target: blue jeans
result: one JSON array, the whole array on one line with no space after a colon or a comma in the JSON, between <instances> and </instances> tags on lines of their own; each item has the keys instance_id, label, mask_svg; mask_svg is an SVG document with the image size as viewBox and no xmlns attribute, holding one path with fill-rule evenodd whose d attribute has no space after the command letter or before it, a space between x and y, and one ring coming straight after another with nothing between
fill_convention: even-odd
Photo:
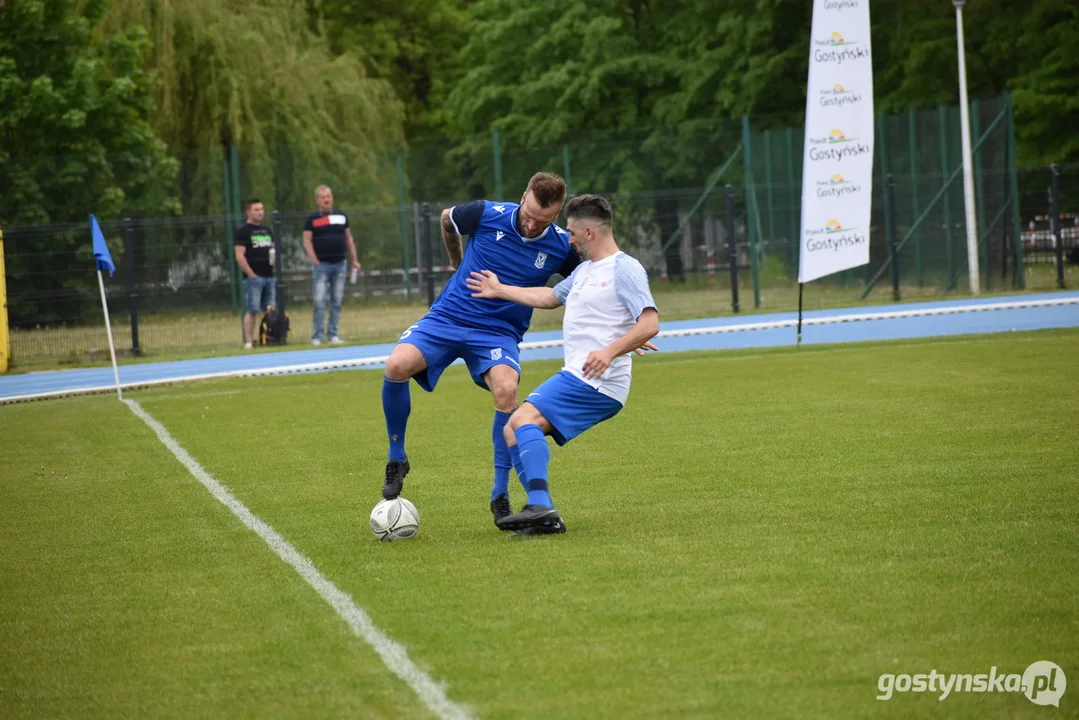
<instances>
[{"instance_id":1,"label":"blue jeans","mask_svg":"<svg viewBox=\"0 0 1079 720\"><path fill-rule=\"evenodd\" d=\"M256 278L245 277L244 282L246 293L246 309L249 314L256 315L270 307L275 305L275 278L254 277Z\"/></svg>"},{"instance_id":2,"label":"blue jeans","mask_svg":"<svg viewBox=\"0 0 1079 720\"><path fill-rule=\"evenodd\" d=\"M339 262L323 262L313 268L313 313L312 340L319 340L323 339L323 322L324 308L329 294L330 304L329 323L326 334L331 338L337 336L340 316L344 292L347 263L343 260Z\"/></svg>"}]
</instances>

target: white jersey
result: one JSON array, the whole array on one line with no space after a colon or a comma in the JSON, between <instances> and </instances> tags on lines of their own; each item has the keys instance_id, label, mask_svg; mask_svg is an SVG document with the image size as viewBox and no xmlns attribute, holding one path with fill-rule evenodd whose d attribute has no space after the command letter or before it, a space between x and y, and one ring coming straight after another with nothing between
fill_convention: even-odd
<instances>
[{"instance_id":1,"label":"white jersey","mask_svg":"<svg viewBox=\"0 0 1079 720\"><path fill-rule=\"evenodd\" d=\"M584 378L583 367L590 352L602 349L629 331L646 308L656 308L650 290L646 271L636 259L622 252L600 260L584 262L554 288L555 295L566 307L563 324L565 369L599 391L624 405L628 397L631 379L632 353L617 357L598 379Z\"/></svg>"}]
</instances>

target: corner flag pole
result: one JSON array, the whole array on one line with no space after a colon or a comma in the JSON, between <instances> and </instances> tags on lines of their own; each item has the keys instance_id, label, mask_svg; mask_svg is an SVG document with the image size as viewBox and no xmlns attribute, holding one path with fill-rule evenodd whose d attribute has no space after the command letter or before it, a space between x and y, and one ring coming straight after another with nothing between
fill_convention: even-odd
<instances>
[{"instance_id":1,"label":"corner flag pole","mask_svg":"<svg viewBox=\"0 0 1079 720\"><path fill-rule=\"evenodd\" d=\"M122 392L119 378L113 337L105 293L101 269L97 273L98 280L107 331L111 360L118 398L122 400Z\"/></svg>"},{"instance_id":2,"label":"corner flag pole","mask_svg":"<svg viewBox=\"0 0 1079 720\"><path fill-rule=\"evenodd\" d=\"M93 249L93 253L97 269L97 274L109 345L111 360L118 397L122 401L122 392L119 378L113 338L102 274L102 270L108 270L111 276L115 271L115 266L96 217L91 214L90 221Z\"/></svg>"}]
</instances>

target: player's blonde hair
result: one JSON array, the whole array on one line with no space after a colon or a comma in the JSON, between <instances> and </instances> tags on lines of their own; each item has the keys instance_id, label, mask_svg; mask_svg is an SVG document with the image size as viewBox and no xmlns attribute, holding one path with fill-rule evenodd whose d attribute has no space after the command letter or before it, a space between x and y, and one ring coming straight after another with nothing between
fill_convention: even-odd
<instances>
[{"instance_id":1,"label":"player's blonde hair","mask_svg":"<svg viewBox=\"0 0 1079 720\"><path fill-rule=\"evenodd\" d=\"M567 186L564 178L552 173L539 172L533 175L528 184L527 191L531 191L535 199L544 209L557 205L561 205L565 200L567 192Z\"/></svg>"}]
</instances>

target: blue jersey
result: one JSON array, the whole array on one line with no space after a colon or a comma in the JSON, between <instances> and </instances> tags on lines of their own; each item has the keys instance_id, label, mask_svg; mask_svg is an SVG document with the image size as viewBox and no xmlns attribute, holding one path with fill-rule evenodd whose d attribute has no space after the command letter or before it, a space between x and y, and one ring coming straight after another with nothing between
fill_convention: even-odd
<instances>
[{"instance_id":1,"label":"blue jersey","mask_svg":"<svg viewBox=\"0 0 1079 720\"><path fill-rule=\"evenodd\" d=\"M473 297L465 282L473 271L491 270L503 284L521 287L545 287L553 274L568 276L579 263L579 258L570 245L568 232L552 224L536 239L523 238L517 228L518 204L476 201L452 208L450 218L461 237L470 236L465 248L461 264L430 309L430 314L456 325L506 333L520 341L530 324L532 308L509 301Z\"/></svg>"}]
</instances>

